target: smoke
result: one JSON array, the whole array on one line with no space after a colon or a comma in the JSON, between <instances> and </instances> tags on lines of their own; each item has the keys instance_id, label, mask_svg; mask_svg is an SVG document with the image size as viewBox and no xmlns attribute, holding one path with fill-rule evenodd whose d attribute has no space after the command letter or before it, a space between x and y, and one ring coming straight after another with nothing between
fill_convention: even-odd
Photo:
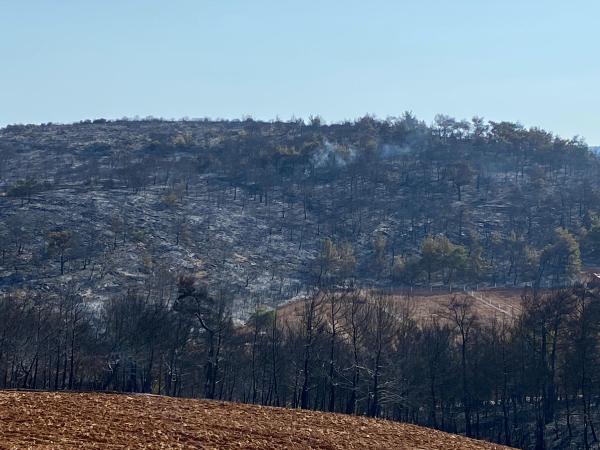
<instances>
[{"instance_id":1,"label":"smoke","mask_svg":"<svg viewBox=\"0 0 600 450\"><path fill-rule=\"evenodd\" d=\"M353 162L356 158L358 153L355 147L335 143L325 140L322 146L315 151L311 157L311 162L315 168L322 168L326 167L333 168L342 168ZM379 157L382 159L391 159L412 153L413 149L407 145L402 146L394 144L383 144L379 146Z\"/></svg>"},{"instance_id":2,"label":"smoke","mask_svg":"<svg viewBox=\"0 0 600 450\"><path fill-rule=\"evenodd\" d=\"M403 146L392 144L383 144L380 148L380 154L383 159L390 159L404 155L410 154L413 150L408 146Z\"/></svg>"},{"instance_id":3,"label":"smoke","mask_svg":"<svg viewBox=\"0 0 600 450\"><path fill-rule=\"evenodd\" d=\"M356 151L353 147L332 143L326 139L324 143L312 156L311 161L315 168L328 167L344 167L352 162L356 157Z\"/></svg>"}]
</instances>

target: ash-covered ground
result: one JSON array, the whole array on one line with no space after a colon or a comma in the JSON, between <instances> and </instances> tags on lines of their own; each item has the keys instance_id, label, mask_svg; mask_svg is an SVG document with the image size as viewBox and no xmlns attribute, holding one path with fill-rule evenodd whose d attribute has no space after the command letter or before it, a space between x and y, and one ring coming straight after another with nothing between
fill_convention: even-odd
<instances>
[{"instance_id":1,"label":"ash-covered ground","mask_svg":"<svg viewBox=\"0 0 600 450\"><path fill-rule=\"evenodd\" d=\"M466 123L447 118L430 127L408 115L394 121L378 121L368 117L356 122L326 126L318 123L235 121L91 121L71 125L13 126L0 130L0 289L6 293L20 288L50 294L73 289L89 299L100 300L135 289L154 295L173 295L177 274L193 274L216 291L233 298L236 317L244 318L256 303L276 305L322 283L390 287L401 285L521 285L533 282L542 253L552 242L552 230L560 227L573 235L584 256L593 259L593 248L584 247L599 204L598 161L584 144L506 123ZM446 237L462 259L451 268L451 258L429 268L422 259L421 246L426 237ZM563 274L546 271L547 280L562 280Z\"/></svg>"}]
</instances>

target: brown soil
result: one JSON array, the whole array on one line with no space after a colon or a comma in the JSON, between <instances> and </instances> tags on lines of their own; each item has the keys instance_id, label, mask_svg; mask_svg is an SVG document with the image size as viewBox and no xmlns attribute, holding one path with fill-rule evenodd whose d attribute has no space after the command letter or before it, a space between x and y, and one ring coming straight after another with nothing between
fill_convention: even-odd
<instances>
[{"instance_id":1,"label":"brown soil","mask_svg":"<svg viewBox=\"0 0 600 450\"><path fill-rule=\"evenodd\" d=\"M413 317L419 320L426 320L443 314L454 295L459 298L467 297L473 299L473 306L478 316L484 321L495 319L500 321L517 317L521 311L521 298L525 290L505 288L503 289L491 289L475 291L466 291L458 290L451 293L447 291L441 292L437 290L431 291L424 289L412 292L394 292L385 294L400 303L407 305ZM302 301L296 300L283 305L278 308L280 317L290 319L301 315L302 307Z\"/></svg>"},{"instance_id":2,"label":"brown soil","mask_svg":"<svg viewBox=\"0 0 600 450\"><path fill-rule=\"evenodd\" d=\"M507 448L411 425L352 416L201 400L177 399L159 396L85 393L59 393L0 391L0 449L113 449L120 448L175 449L310 449L448 449L501 449Z\"/></svg>"},{"instance_id":3,"label":"brown soil","mask_svg":"<svg viewBox=\"0 0 600 450\"><path fill-rule=\"evenodd\" d=\"M465 292L461 291L457 291L453 293L433 293L421 292L411 296L411 301L416 311L416 316L420 318L426 318L437 315L446 308L454 295L459 298L466 297L473 299L473 306L479 317L484 320L490 320L494 318L499 320L513 318L517 316L521 310L521 297L524 291L521 289L489 289L491 290L469 291Z\"/></svg>"}]
</instances>

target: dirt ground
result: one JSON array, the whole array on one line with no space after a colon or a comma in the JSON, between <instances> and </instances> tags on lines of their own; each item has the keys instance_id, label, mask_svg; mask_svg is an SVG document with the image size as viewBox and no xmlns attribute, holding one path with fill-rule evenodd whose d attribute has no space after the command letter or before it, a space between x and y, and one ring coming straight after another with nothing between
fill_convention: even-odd
<instances>
[{"instance_id":1,"label":"dirt ground","mask_svg":"<svg viewBox=\"0 0 600 450\"><path fill-rule=\"evenodd\" d=\"M483 320L490 320L495 319L500 320L514 318L521 312L521 297L524 291L521 289L488 289L490 290L470 291L458 291L451 293L440 293L436 292L430 293L423 291L410 296L410 301L415 310L416 316L420 318L426 318L437 315L446 308L446 306L454 296L459 298L466 297L473 299L473 306L478 316ZM397 296L400 300L408 298L405 296Z\"/></svg>"},{"instance_id":2,"label":"dirt ground","mask_svg":"<svg viewBox=\"0 0 600 450\"><path fill-rule=\"evenodd\" d=\"M124 448L169 449L402 449L408 450L443 449L487 450L507 448L406 424L343 415L200 400L182 399L145 395L0 391L0 449L120 449Z\"/></svg>"},{"instance_id":3,"label":"dirt ground","mask_svg":"<svg viewBox=\"0 0 600 450\"><path fill-rule=\"evenodd\" d=\"M521 300L524 290L516 288L506 288L504 289L491 289L475 291L468 291L458 290L451 293L447 291L421 289L413 292L391 292L384 294L401 305L406 305L411 312L412 317L418 320L425 320L442 315L447 311L447 306L453 297L461 298L466 297L472 299L475 312L482 321L499 320L510 320L517 317L521 311ZM277 308L281 318L293 318L301 315L302 305L301 300L294 300Z\"/></svg>"}]
</instances>

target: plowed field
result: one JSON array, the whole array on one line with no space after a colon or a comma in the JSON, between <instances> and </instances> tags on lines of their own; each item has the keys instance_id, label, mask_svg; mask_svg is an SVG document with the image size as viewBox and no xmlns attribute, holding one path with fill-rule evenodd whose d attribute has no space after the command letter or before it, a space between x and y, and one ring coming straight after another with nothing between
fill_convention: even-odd
<instances>
[{"instance_id":1,"label":"plowed field","mask_svg":"<svg viewBox=\"0 0 600 450\"><path fill-rule=\"evenodd\" d=\"M390 449L497 449L506 448L407 424L342 415L210 401L172 398L158 396L78 393L56 393L0 391L0 449L109 449L136 448L159 449Z\"/></svg>"}]
</instances>

